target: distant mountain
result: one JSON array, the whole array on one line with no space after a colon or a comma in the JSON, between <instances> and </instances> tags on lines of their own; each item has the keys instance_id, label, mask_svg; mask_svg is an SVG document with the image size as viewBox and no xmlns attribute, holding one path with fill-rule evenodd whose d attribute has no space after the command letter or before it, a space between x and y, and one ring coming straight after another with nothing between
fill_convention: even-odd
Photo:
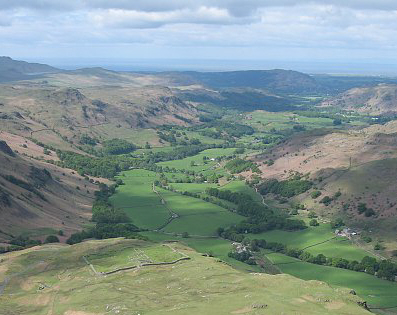
<instances>
[{"instance_id":1,"label":"distant mountain","mask_svg":"<svg viewBox=\"0 0 397 315\"><path fill-rule=\"evenodd\" d=\"M293 105L293 100L290 98L270 93L265 90L245 87L243 88L225 88L218 91L205 89L193 89L185 91L179 91L178 95L182 100L199 104L202 103L211 104L222 107L236 109L244 111L255 110L259 109L276 112L279 111L292 110L296 108Z\"/></svg>"},{"instance_id":2,"label":"distant mountain","mask_svg":"<svg viewBox=\"0 0 397 315\"><path fill-rule=\"evenodd\" d=\"M317 74L311 75L321 87L321 91L325 94L336 95L344 92L351 89L356 88L372 87L381 84L397 84L397 77L368 76L336 75Z\"/></svg>"},{"instance_id":3,"label":"distant mountain","mask_svg":"<svg viewBox=\"0 0 397 315\"><path fill-rule=\"evenodd\" d=\"M312 92L317 91L320 87L316 80L309 75L296 71L275 69L277 70L256 70L242 71L220 72L175 72L163 73L163 75L167 75L171 77L179 83L192 83L202 84L214 88L222 88L247 87L261 89L266 89L274 93L295 93Z\"/></svg>"},{"instance_id":4,"label":"distant mountain","mask_svg":"<svg viewBox=\"0 0 397 315\"><path fill-rule=\"evenodd\" d=\"M4 57L0 57L0 82L14 81L28 79L38 75L41 75L51 73L56 73L62 71L58 69L45 64L33 63L22 61L13 60L12 58L3 56Z\"/></svg>"},{"instance_id":5,"label":"distant mountain","mask_svg":"<svg viewBox=\"0 0 397 315\"><path fill-rule=\"evenodd\" d=\"M381 84L373 87L355 88L351 89L341 94L322 103L323 106L327 106L338 107L347 110L354 110L363 113L377 115L391 113L397 113L397 85L391 84Z\"/></svg>"}]
</instances>

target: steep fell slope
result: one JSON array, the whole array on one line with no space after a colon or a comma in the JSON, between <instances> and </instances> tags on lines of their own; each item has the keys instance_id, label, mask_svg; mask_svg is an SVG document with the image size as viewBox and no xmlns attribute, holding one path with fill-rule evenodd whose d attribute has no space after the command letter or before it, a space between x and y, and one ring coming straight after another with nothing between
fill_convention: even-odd
<instances>
[{"instance_id":1,"label":"steep fell slope","mask_svg":"<svg viewBox=\"0 0 397 315\"><path fill-rule=\"evenodd\" d=\"M397 112L397 85L391 85L381 84L373 87L355 88L347 91L333 98L322 103L322 106L338 107L345 110L351 110L366 114L377 115Z\"/></svg>"},{"instance_id":2,"label":"steep fell slope","mask_svg":"<svg viewBox=\"0 0 397 315\"><path fill-rule=\"evenodd\" d=\"M263 179L277 178L284 181L296 172L307 175L314 183L315 188L294 198L293 201L304 204L307 209L315 211L328 218L342 217L351 225L367 229L383 237L386 241L395 242L395 232L397 228L397 188L395 184L397 164L397 122L393 121L383 125L375 125L359 130L354 131L320 132L316 131L296 135L264 154L258 155L253 159L260 164ZM375 213L369 213L360 212L358 207L362 202ZM311 193L315 190L321 191L321 196L312 199ZM326 195L331 199L329 203L320 202ZM273 164L269 166L263 162L274 160Z\"/></svg>"},{"instance_id":3,"label":"steep fell slope","mask_svg":"<svg viewBox=\"0 0 397 315\"><path fill-rule=\"evenodd\" d=\"M94 197L94 191L97 190L97 186L84 179L71 170L61 169L53 165L15 154L5 141L0 141L0 239L7 239L11 235L16 236L23 232L31 231L33 232L45 228L57 229L62 230L68 235L77 230L90 219L92 205Z\"/></svg>"}]
</instances>

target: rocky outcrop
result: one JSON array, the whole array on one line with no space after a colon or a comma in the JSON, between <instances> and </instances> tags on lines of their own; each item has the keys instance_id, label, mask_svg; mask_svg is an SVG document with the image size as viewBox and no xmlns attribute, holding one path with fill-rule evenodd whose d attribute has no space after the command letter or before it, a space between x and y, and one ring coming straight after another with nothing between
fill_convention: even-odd
<instances>
[{"instance_id":1,"label":"rocky outcrop","mask_svg":"<svg viewBox=\"0 0 397 315\"><path fill-rule=\"evenodd\" d=\"M5 141L1 140L0 141L0 151L6 154L6 155L14 157L15 155L15 154Z\"/></svg>"}]
</instances>

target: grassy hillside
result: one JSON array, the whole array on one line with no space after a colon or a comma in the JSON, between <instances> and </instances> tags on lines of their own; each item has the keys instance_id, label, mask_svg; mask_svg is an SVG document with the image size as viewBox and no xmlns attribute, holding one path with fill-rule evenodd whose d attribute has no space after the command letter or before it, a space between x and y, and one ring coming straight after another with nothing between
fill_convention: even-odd
<instances>
[{"instance_id":1,"label":"grassy hillside","mask_svg":"<svg viewBox=\"0 0 397 315\"><path fill-rule=\"evenodd\" d=\"M365 310L357 305L358 298L348 293L349 289L334 289L318 281L307 282L285 275L272 276L263 274L249 274L237 271L216 259L202 256L188 247L174 243L165 246L133 240L112 239L104 241L91 241L72 246L48 245L2 256L3 263L0 273L0 282L6 280L0 287L1 314L38 315L46 314L57 315L79 314L83 315L124 314L240 314L248 313L255 314L283 313L306 314L368 314ZM109 270L126 265L142 264L142 259L157 262L172 260L180 256L191 258L168 266L144 266L128 272L121 272L106 276L93 273L99 269ZM86 262L92 263L91 268Z\"/></svg>"}]
</instances>

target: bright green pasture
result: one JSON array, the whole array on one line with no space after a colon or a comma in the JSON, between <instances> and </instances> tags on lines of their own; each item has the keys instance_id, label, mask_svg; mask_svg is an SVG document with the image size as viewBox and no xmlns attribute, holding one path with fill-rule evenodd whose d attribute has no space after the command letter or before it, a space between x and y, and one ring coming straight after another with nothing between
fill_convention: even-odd
<instances>
[{"instance_id":1,"label":"bright green pasture","mask_svg":"<svg viewBox=\"0 0 397 315\"><path fill-rule=\"evenodd\" d=\"M328 257L343 258L350 260L360 260L366 256L371 256L371 254L362 249L361 249L354 245L346 238L338 237L334 240L335 235L332 231L329 224L321 224L317 227L309 227L306 229L301 231L291 232L276 230L271 231L259 234L252 235L251 238L264 239L269 242L277 242L285 244L290 247L300 249L304 249L314 255L323 254Z\"/></svg>"},{"instance_id":2,"label":"bright green pasture","mask_svg":"<svg viewBox=\"0 0 397 315\"><path fill-rule=\"evenodd\" d=\"M185 179L189 178L193 179L193 176L181 173L175 173L167 172L163 172L167 179L171 181L178 180L187 180Z\"/></svg>"},{"instance_id":3,"label":"bright green pasture","mask_svg":"<svg viewBox=\"0 0 397 315\"><path fill-rule=\"evenodd\" d=\"M257 123L258 121L262 123L276 123L283 124L288 123L315 124L324 126L325 125L333 125L333 120L329 118L313 117L307 117L294 114L290 112L268 112L259 110L252 113L252 118L251 122Z\"/></svg>"},{"instance_id":4,"label":"bright green pasture","mask_svg":"<svg viewBox=\"0 0 397 315\"><path fill-rule=\"evenodd\" d=\"M305 280L318 280L323 281L333 286L351 288L355 290L357 294L372 305L379 306L393 306L396 304L397 296L397 283L379 279L379 278L364 273L326 266L317 265L304 262L291 257L276 253L266 256L284 272Z\"/></svg>"},{"instance_id":5,"label":"bright green pasture","mask_svg":"<svg viewBox=\"0 0 397 315\"><path fill-rule=\"evenodd\" d=\"M154 229L165 223L169 217L169 212L165 206L161 203L161 199L152 191L152 183L157 178L154 172L143 170L133 170L124 172L119 176L125 184L118 187L116 194L110 198L111 203L117 208L122 208L132 220L134 224L141 228Z\"/></svg>"},{"instance_id":6,"label":"bright green pasture","mask_svg":"<svg viewBox=\"0 0 397 315\"><path fill-rule=\"evenodd\" d=\"M179 233L188 232L193 235L197 235L208 236L215 235L216 229L219 227L223 227L225 228L231 225L236 224L242 220L239 216L233 213L224 211L226 212L221 213L195 214L190 215L181 217L173 221L168 225L164 229L165 231Z\"/></svg>"},{"instance_id":7,"label":"bright green pasture","mask_svg":"<svg viewBox=\"0 0 397 315\"><path fill-rule=\"evenodd\" d=\"M318 245L306 250L314 255L322 254L328 257L334 257L360 261L366 256L371 256L373 255L360 248L352 244L347 238L339 237L323 244Z\"/></svg>"},{"instance_id":8,"label":"bright green pasture","mask_svg":"<svg viewBox=\"0 0 397 315\"><path fill-rule=\"evenodd\" d=\"M279 230L274 230L267 232L259 234L252 234L252 238L263 239L270 242L277 242L285 244L295 248L304 248L320 242L322 242L336 236L331 232L330 226L326 224L322 224L317 227L310 227L304 230L294 232L290 232Z\"/></svg>"},{"instance_id":9,"label":"bright green pasture","mask_svg":"<svg viewBox=\"0 0 397 315\"><path fill-rule=\"evenodd\" d=\"M205 150L194 156L188 157L181 160L177 160L161 162L157 164L164 167L167 166L171 168L182 169L187 169L187 170L199 172L208 170L215 165L217 165L215 161L207 161L208 163L204 165L203 158L205 156L209 158L209 159L214 158L221 156L228 156L234 154L235 148L224 148L226 149L219 148L211 149ZM195 166L191 166L191 162L195 162Z\"/></svg>"},{"instance_id":10,"label":"bright green pasture","mask_svg":"<svg viewBox=\"0 0 397 315\"><path fill-rule=\"evenodd\" d=\"M207 188L218 187L218 185L213 183L171 183L170 185L175 189L179 191L186 191L194 193L204 193Z\"/></svg>"},{"instance_id":11,"label":"bright green pasture","mask_svg":"<svg viewBox=\"0 0 397 315\"><path fill-rule=\"evenodd\" d=\"M221 139L216 139L209 137L201 135L199 132L193 131L185 131L189 139L196 139L200 140L201 143L208 144L213 144L213 143L217 144L221 144L225 141Z\"/></svg>"},{"instance_id":12,"label":"bright green pasture","mask_svg":"<svg viewBox=\"0 0 397 315\"><path fill-rule=\"evenodd\" d=\"M273 127L277 130L292 129L294 125L300 124L304 126L309 129L311 128L332 127L333 125L333 120L328 118L312 117L299 116L289 112L279 112L275 113L258 110L252 113L251 114L252 119L245 119L244 122L255 127L259 131L270 131Z\"/></svg>"},{"instance_id":13,"label":"bright green pasture","mask_svg":"<svg viewBox=\"0 0 397 315\"><path fill-rule=\"evenodd\" d=\"M188 232L189 234L206 236L214 235L218 227L227 227L243 220L243 217L227 210L221 207L196 198L185 196L169 191L158 188L161 193L162 197L166 200L167 206L180 216L179 218L175 219L168 225L164 229L164 231L178 233Z\"/></svg>"},{"instance_id":14,"label":"bright green pasture","mask_svg":"<svg viewBox=\"0 0 397 315\"><path fill-rule=\"evenodd\" d=\"M175 233L180 233L187 232L191 234L208 236L213 235L218 227L226 227L244 220L242 217L223 208L196 198L186 196L156 187L156 190L161 193L161 198L152 190L153 181L157 178L154 172L143 170L132 170L123 173L120 177L124 181L124 185L118 187L117 192L111 199L112 204L116 207L121 208L130 216L134 224L141 228L156 229L168 221L170 213L167 207L176 213L180 216L164 228L164 231ZM193 185L197 190L199 184L181 184L184 185ZM161 199L164 198L167 204L162 204ZM210 185L200 187L201 191Z\"/></svg>"}]
</instances>

